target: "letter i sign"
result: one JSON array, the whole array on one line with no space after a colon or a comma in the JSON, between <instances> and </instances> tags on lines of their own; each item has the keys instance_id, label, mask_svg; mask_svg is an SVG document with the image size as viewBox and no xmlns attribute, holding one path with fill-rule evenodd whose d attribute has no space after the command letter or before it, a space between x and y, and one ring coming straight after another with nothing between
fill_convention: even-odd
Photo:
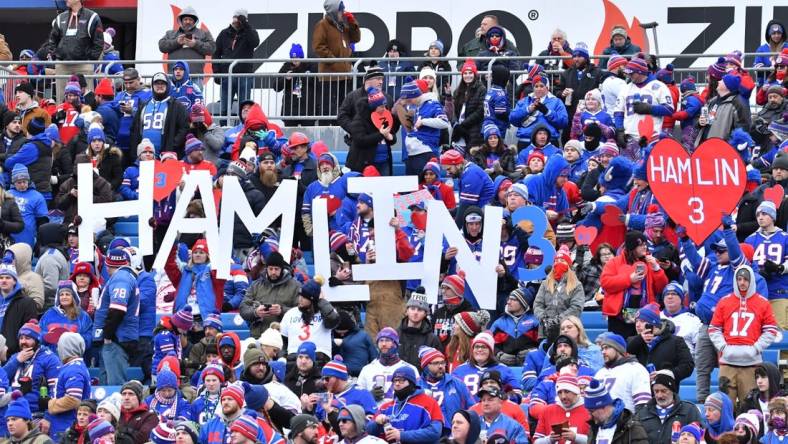
<instances>
[{"instance_id":1,"label":"letter i sign","mask_svg":"<svg viewBox=\"0 0 788 444\"><path fill-rule=\"evenodd\" d=\"M657 200L674 222L685 227L688 235L698 246L720 226L722 216L733 212L743 193L746 183L746 168L737 150L721 138L713 138L704 142L690 156L683 146L673 139L663 139L657 143L647 157L647 176L649 185Z\"/></svg>"}]
</instances>

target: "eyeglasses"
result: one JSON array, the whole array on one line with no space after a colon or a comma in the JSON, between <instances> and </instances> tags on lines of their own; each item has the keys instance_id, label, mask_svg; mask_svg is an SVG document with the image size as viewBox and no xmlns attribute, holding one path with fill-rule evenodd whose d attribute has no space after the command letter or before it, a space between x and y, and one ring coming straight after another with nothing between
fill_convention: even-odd
<instances>
[{"instance_id":1,"label":"eyeglasses","mask_svg":"<svg viewBox=\"0 0 788 444\"><path fill-rule=\"evenodd\" d=\"M475 344L473 347L474 350L479 350L488 349L488 347L486 345L482 344Z\"/></svg>"},{"instance_id":2,"label":"eyeglasses","mask_svg":"<svg viewBox=\"0 0 788 444\"><path fill-rule=\"evenodd\" d=\"M402 383L407 381L406 379L402 378L393 378L392 381L392 383Z\"/></svg>"}]
</instances>

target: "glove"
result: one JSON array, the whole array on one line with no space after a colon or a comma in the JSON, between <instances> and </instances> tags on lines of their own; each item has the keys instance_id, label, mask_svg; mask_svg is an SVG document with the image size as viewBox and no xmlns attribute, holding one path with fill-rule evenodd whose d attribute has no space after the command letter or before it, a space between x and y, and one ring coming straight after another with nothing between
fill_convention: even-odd
<instances>
[{"instance_id":1,"label":"glove","mask_svg":"<svg viewBox=\"0 0 788 444\"><path fill-rule=\"evenodd\" d=\"M48 409L48 404L51 398L47 396L48 397L39 397L38 402L38 407L39 411L47 411Z\"/></svg>"},{"instance_id":2,"label":"glove","mask_svg":"<svg viewBox=\"0 0 788 444\"><path fill-rule=\"evenodd\" d=\"M686 227L682 225L677 225L676 229L675 230L676 235L682 240L687 240L688 238Z\"/></svg>"},{"instance_id":3,"label":"glove","mask_svg":"<svg viewBox=\"0 0 788 444\"><path fill-rule=\"evenodd\" d=\"M58 177L56 175L52 175L50 179L51 186L52 185L57 185L58 183Z\"/></svg>"},{"instance_id":4,"label":"glove","mask_svg":"<svg viewBox=\"0 0 788 444\"><path fill-rule=\"evenodd\" d=\"M189 250L186 244L181 242L178 245L177 255L181 262L188 262L189 258Z\"/></svg>"},{"instance_id":5,"label":"glove","mask_svg":"<svg viewBox=\"0 0 788 444\"><path fill-rule=\"evenodd\" d=\"M627 140L626 135L624 129L620 129L616 131L616 142L620 149L621 148L625 148L627 144Z\"/></svg>"},{"instance_id":6,"label":"glove","mask_svg":"<svg viewBox=\"0 0 788 444\"><path fill-rule=\"evenodd\" d=\"M633 107L633 111L637 114L645 114L643 115L651 114L651 105L645 102L639 102L634 102L632 106Z\"/></svg>"},{"instance_id":7,"label":"glove","mask_svg":"<svg viewBox=\"0 0 788 444\"><path fill-rule=\"evenodd\" d=\"M376 386L372 388L372 392L373 396L376 401L380 401L384 398L385 394L383 388L381 387Z\"/></svg>"},{"instance_id":8,"label":"glove","mask_svg":"<svg viewBox=\"0 0 788 444\"><path fill-rule=\"evenodd\" d=\"M723 228L726 229L730 229L734 226L736 225L736 224L733 218L728 214L722 216L722 220Z\"/></svg>"},{"instance_id":9,"label":"glove","mask_svg":"<svg viewBox=\"0 0 788 444\"><path fill-rule=\"evenodd\" d=\"M62 109L61 108L54 116L54 122L52 123L61 124L65 121L66 117L66 111Z\"/></svg>"},{"instance_id":10,"label":"glove","mask_svg":"<svg viewBox=\"0 0 788 444\"><path fill-rule=\"evenodd\" d=\"M228 312L234 309L236 309L227 301L223 301L222 307L222 311L224 312Z\"/></svg>"},{"instance_id":11,"label":"glove","mask_svg":"<svg viewBox=\"0 0 788 444\"><path fill-rule=\"evenodd\" d=\"M157 226L156 220L154 217L150 217L148 221L149 226L155 229Z\"/></svg>"},{"instance_id":12,"label":"glove","mask_svg":"<svg viewBox=\"0 0 788 444\"><path fill-rule=\"evenodd\" d=\"M20 377L20 391L25 395L32 392L32 382L33 381L28 378L24 378L24 380L23 381Z\"/></svg>"},{"instance_id":13,"label":"glove","mask_svg":"<svg viewBox=\"0 0 788 444\"><path fill-rule=\"evenodd\" d=\"M3 264L12 264L14 263L14 259L15 257L13 252L9 250L7 250L4 255L2 261Z\"/></svg>"},{"instance_id":14,"label":"glove","mask_svg":"<svg viewBox=\"0 0 788 444\"><path fill-rule=\"evenodd\" d=\"M583 216L587 215L589 212L593 211L594 207L595 206L593 202L584 202L580 207L580 214Z\"/></svg>"},{"instance_id":15,"label":"glove","mask_svg":"<svg viewBox=\"0 0 788 444\"><path fill-rule=\"evenodd\" d=\"M262 140L264 145L267 146L271 147L276 141L276 135L275 131L271 130L269 130Z\"/></svg>"},{"instance_id":16,"label":"glove","mask_svg":"<svg viewBox=\"0 0 788 444\"><path fill-rule=\"evenodd\" d=\"M536 105L536 110L540 111L542 114L546 114L550 111L549 110L544 103L540 102Z\"/></svg>"},{"instance_id":17,"label":"glove","mask_svg":"<svg viewBox=\"0 0 788 444\"><path fill-rule=\"evenodd\" d=\"M347 12L347 11L343 13L343 15L346 21L350 24L356 24L356 20L354 16L351 12Z\"/></svg>"},{"instance_id":18,"label":"glove","mask_svg":"<svg viewBox=\"0 0 788 444\"><path fill-rule=\"evenodd\" d=\"M778 264L775 262L768 260L766 260L763 267L766 271L767 273L772 274L782 274L784 268L782 264Z\"/></svg>"}]
</instances>

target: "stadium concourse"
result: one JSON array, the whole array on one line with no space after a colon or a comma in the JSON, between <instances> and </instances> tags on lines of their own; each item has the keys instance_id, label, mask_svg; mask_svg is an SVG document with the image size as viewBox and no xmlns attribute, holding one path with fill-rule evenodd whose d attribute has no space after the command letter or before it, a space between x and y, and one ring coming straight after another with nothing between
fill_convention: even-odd
<instances>
[{"instance_id":1,"label":"stadium concourse","mask_svg":"<svg viewBox=\"0 0 788 444\"><path fill-rule=\"evenodd\" d=\"M310 36L314 60L296 42L278 73L260 73L251 61L261 39L242 8L215 38L190 6L179 10L176 24L158 42L168 72L149 73L121 61L100 16L77 0L68 0L41 49L11 51L0 37L0 125L0 297L0 443L26 444L73 443L442 443L769 444L788 436L788 408L783 379L788 322L788 141L786 29L778 20L769 21L757 53L745 54L734 48L708 65L680 69L640 50L624 25L611 27L609 47L595 53L557 27L540 55L520 54L496 15L483 15L476 35L452 58L438 39L422 57L412 57L399 39L389 41L384 56L373 62L353 56L361 25L341 0L325 0L325 13ZM741 170L740 182L704 195L681 188L676 196L658 191L669 179L648 174L648 158L668 144L684 158L715 146L714 156ZM187 228L244 199L255 216L294 183L295 214L285 214L261 232L250 232L243 217L234 214L231 238L218 245ZM354 192L350 179L417 175L418 191L394 198L396 216L383 222L380 196ZM426 264L439 256L439 290L428 291L430 279L362 279L361 264ZM135 207L151 188L147 166L154 159L152 218L117 217L92 222L81 199ZM446 208L458 232L431 249L427 219ZM153 268L154 256L141 254L148 225L164 266ZM327 297L362 286L370 290L368 302ZM232 250L229 278L215 270L224 248ZM474 258L484 265L495 287L480 288ZM209 177L211 188L188 194L196 176ZM492 226L501 239L483 248L484 229ZM678 193L690 193L688 208L673 209ZM731 199L722 215L703 210ZM96 253L90 262L79 261L80 248ZM179 232L172 248L166 243L168 230ZM315 265L327 242L328 260ZM710 218L709 236L697 234Z\"/></svg>"}]
</instances>

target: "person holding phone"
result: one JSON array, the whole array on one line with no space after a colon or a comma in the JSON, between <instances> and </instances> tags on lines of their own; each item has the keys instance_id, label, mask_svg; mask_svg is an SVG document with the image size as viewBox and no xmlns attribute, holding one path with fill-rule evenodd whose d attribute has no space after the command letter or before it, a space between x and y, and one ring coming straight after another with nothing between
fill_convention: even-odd
<instances>
[{"instance_id":1,"label":"person holding phone","mask_svg":"<svg viewBox=\"0 0 788 444\"><path fill-rule=\"evenodd\" d=\"M197 12L192 6L186 6L178 16L178 29L168 30L158 43L160 52L168 54L168 60L196 60L189 64L189 72L193 74L202 74L204 70L203 61L206 56L213 55L217 45L207 28L201 29Z\"/></svg>"},{"instance_id":2,"label":"person holding phone","mask_svg":"<svg viewBox=\"0 0 788 444\"><path fill-rule=\"evenodd\" d=\"M556 381L556 388L558 403L550 404L544 409L538 422L534 436L535 444L541 444L585 442L589 429L590 415L584 404L577 377L566 374L561 374Z\"/></svg>"}]
</instances>

